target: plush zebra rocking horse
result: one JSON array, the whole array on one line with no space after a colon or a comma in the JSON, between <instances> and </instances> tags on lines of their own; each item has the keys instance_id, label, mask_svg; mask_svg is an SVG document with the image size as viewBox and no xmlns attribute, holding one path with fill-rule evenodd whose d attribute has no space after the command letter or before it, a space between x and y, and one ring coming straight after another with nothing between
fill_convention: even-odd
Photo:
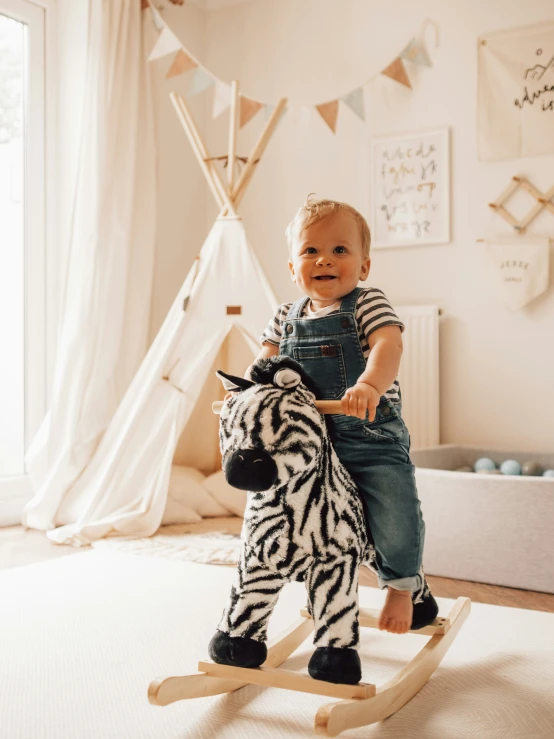
<instances>
[{"instance_id":1,"label":"plush zebra rocking horse","mask_svg":"<svg viewBox=\"0 0 554 739\"><path fill-rule=\"evenodd\" d=\"M308 609L314 621L314 651L307 670L313 678L336 683L357 684L361 678L361 664L357 649L359 641L358 573L361 563L374 564L375 553L367 538L362 504L356 486L340 462L328 437L325 421L316 408L313 384L300 365L288 357L278 356L256 362L252 370L252 381L217 372L226 390L238 392L223 407L220 418L220 443L224 473L230 485L249 492L245 513L238 576L217 632L209 646L210 657L216 662L244 667L259 667L267 657L265 644L267 624L284 583L292 580L305 582L308 596ZM422 588L414 596L414 628L424 627L435 619L438 609L422 576Z\"/></svg>"},{"instance_id":2,"label":"plush zebra rocking horse","mask_svg":"<svg viewBox=\"0 0 554 739\"><path fill-rule=\"evenodd\" d=\"M359 625L377 627L379 613L358 608L358 572L361 564L373 565L375 552L367 538L362 505L356 486L339 460L328 437L322 412L340 413L340 401L316 401L313 384L297 362L282 355L257 361L248 380L218 372L226 390L235 392L220 408L220 446L225 477L232 486L249 491L241 535L242 543L236 578L225 610L208 648L212 661L199 663L200 675L155 680L150 686L149 700L159 706L184 698L228 692L252 683L350 699L322 706L316 716L316 731L333 736L346 729L378 721L396 711L422 687L442 659L469 612L470 600L459 597L447 618L437 618L437 607L421 571L421 588L413 596L414 612L411 630L433 637L396 679L376 690L375 685L360 682ZM308 603L299 621L267 650L266 639L268 622L284 585L291 581L305 581ZM313 629L315 650L308 663L309 677L276 669L305 639Z\"/></svg>"}]
</instances>

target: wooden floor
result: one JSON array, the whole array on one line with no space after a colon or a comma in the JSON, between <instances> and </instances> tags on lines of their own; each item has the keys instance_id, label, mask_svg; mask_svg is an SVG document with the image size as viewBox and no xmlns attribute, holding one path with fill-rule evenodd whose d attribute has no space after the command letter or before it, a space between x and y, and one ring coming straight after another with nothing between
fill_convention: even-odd
<instances>
[{"instance_id":1,"label":"wooden floor","mask_svg":"<svg viewBox=\"0 0 554 739\"><path fill-rule=\"evenodd\" d=\"M435 596L451 598L466 596L476 602L550 612L554 612L554 595L497 586L438 577L428 576L428 582ZM76 548L52 543L42 531L26 530L20 526L0 528L0 570L29 564L61 556L66 556L90 551L90 547ZM360 576L360 585L376 587L376 577L366 568L362 566Z\"/></svg>"}]
</instances>

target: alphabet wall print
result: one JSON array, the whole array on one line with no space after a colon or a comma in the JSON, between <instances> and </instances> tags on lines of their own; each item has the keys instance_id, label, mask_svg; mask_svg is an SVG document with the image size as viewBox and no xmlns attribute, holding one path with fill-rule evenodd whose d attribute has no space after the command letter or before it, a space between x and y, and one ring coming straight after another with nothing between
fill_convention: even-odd
<instances>
[{"instance_id":1,"label":"alphabet wall print","mask_svg":"<svg viewBox=\"0 0 554 739\"><path fill-rule=\"evenodd\" d=\"M449 132L447 127L436 130L387 138L375 138L372 142L373 193L372 198L372 246L378 248L448 243L450 239L449 148Z\"/></svg>"},{"instance_id":2,"label":"alphabet wall print","mask_svg":"<svg viewBox=\"0 0 554 739\"><path fill-rule=\"evenodd\" d=\"M478 138L479 158L484 161L554 153L554 21L535 26L488 34L478 39L479 80L478 85Z\"/></svg>"}]
</instances>

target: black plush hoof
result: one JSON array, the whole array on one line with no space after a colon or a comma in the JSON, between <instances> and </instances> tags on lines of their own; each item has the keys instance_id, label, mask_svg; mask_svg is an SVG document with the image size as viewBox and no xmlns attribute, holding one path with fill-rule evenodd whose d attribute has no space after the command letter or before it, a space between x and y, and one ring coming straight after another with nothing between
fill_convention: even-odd
<instances>
[{"instance_id":1,"label":"black plush hoof","mask_svg":"<svg viewBox=\"0 0 554 739\"><path fill-rule=\"evenodd\" d=\"M427 591L427 594L423 596L423 600L418 603L414 603L411 630L418 630L432 623L437 617L439 610L437 603L430 591Z\"/></svg>"},{"instance_id":2,"label":"black plush hoof","mask_svg":"<svg viewBox=\"0 0 554 739\"><path fill-rule=\"evenodd\" d=\"M218 630L210 642L209 647L209 655L212 660L217 663L240 667L259 667L267 659L267 649L266 644L247 637L232 637L225 633Z\"/></svg>"},{"instance_id":3,"label":"black plush hoof","mask_svg":"<svg viewBox=\"0 0 554 739\"><path fill-rule=\"evenodd\" d=\"M308 671L312 678L333 683L348 684L357 684L361 679L361 663L357 650L350 648L324 647L319 647L313 654L309 662Z\"/></svg>"}]
</instances>

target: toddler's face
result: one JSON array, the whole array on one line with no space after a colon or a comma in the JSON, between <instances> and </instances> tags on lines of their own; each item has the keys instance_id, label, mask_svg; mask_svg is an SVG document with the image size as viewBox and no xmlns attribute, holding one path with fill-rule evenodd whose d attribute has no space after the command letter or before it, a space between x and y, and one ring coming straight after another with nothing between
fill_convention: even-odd
<instances>
[{"instance_id":1,"label":"toddler's face","mask_svg":"<svg viewBox=\"0 0 554 739\"><path fill-rule=\"evenodd\" d=\"M352 291L357 285L359 280L367 279L370 267L370 259L363 256L360 228L354 217L347 212L340 212L334 215L326 217L304 229L295 235L292 245L292 260L288 263L292 278L303 292L311 298L315 310L332 304Z\"/></svg>"}]
</instances>

